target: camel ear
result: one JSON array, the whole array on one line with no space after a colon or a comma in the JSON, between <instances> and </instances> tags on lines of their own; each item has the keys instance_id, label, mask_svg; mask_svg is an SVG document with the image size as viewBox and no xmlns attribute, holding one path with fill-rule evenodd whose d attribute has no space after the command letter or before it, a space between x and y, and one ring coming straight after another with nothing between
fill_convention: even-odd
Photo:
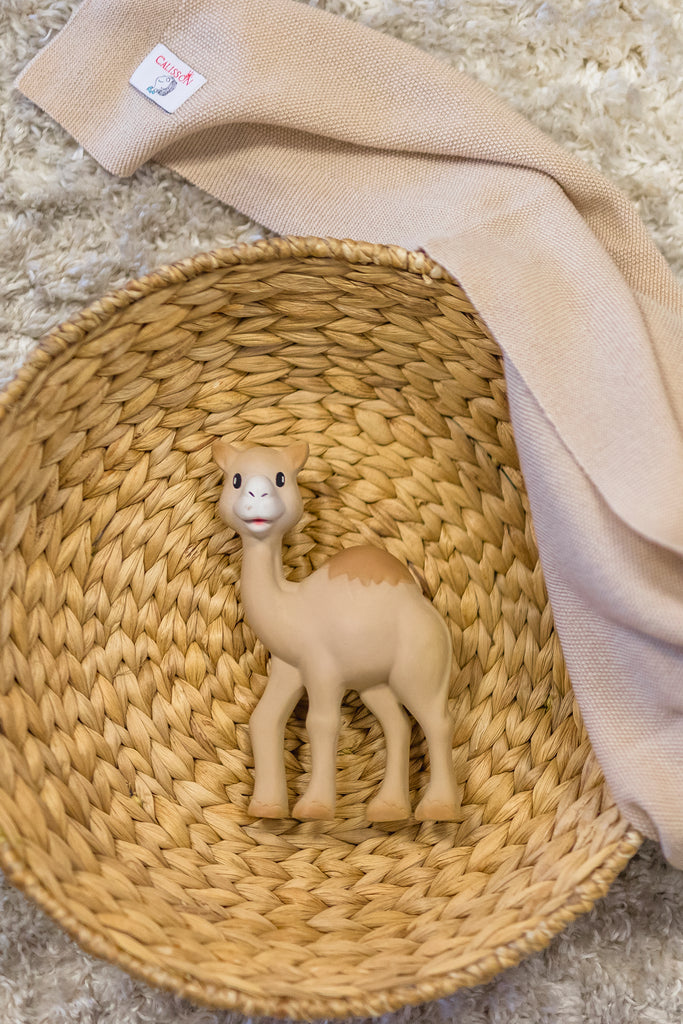
<instances>
[{"instance_id":1,"label":"camel ear","mask_svg":"<svg viewBox=\"0 0 683 1024\"><path fill-rule=\"evenodd\" d=\"M297 473L301 470L307 459L309 454L309 445L305 442L300 442L288 447L285 451L286 456L293 470Z\"/></svg>"},{"instance_id":2,"label":"camel ear","mask_svg":"<svg viewBox=\"0 0 683 1024\"><path fill-rule=\"evenodd\" d=\"M221 469L228 473L231 465L238 452L236 448L228 441L221 439L216 439L213 444L212 451L214 460Z\"/></svg>"}]
</instances>

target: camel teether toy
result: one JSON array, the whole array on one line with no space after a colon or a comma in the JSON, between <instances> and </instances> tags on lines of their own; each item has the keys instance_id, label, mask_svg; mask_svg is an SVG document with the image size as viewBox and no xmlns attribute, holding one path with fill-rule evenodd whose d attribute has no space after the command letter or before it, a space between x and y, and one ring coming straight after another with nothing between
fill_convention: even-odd
<instances>
[{"instance_id":1,"label":"camel teether toy","mask_svg":"<svg viewBox=\"0 0 683 1024\"><path fill-rule=\"evenodd\" d=\"M452 726L448 706L452 650L448 628L404 565L387 552L369 545L342 550L300 583L285 580L282 564L282 537L298 521L304 508L296 478L309 453L304 442L282 449L256 447L240 450L220 439L213 446L214 459L226 474L219 505L220 516L242 536L243 548L241 587L246 619L271 654L270 680L250 720L256 782L248 813L257 817L286 817L289 813L284 761L284 731L287 720L305 690L310 702L306 719L312 763L310 784L291 812L298 819L334 818L336 795L336 761L342 697L346 689L356 689L383 729L386 745L386 770L380 789L367 806L367 818L372 821L398 820L411 814L408 783L410 723L401 705L408 709L423 728L430 756L430 782L414 813L417 820L450 820L456 816L457 804L452 758Z\"/></svg>"}]
</instances>

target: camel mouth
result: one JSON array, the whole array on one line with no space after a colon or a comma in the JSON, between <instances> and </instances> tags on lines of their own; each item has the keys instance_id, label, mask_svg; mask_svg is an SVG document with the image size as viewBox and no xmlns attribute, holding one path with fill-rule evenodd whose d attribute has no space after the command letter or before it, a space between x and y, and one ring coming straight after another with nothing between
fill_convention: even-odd
<instances>
[{"instance_id":1,"label":"camel mouth","mask_svg":"<svg viewBox=\"0 0 683 1024\"><path fill-rule=\"evenodd\" d=\"M251 527L262 528L269 526L276 520L263 517L253 517L255 518L243 519L243 521L247 526Z\"/></svg>"}]
</instances>

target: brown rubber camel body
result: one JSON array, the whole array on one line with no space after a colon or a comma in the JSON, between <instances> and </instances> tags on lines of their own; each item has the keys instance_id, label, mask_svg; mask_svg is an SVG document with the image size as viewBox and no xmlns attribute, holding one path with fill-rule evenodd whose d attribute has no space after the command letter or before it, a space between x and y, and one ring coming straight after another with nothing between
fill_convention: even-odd
<instances>
[{"instance_id":1,"label":"brown rubber camel body","mask_svg":"<svg viewBox=\"0 0 683 1024\"><path fill-rule=\"evenodd\" d=\"M221 440L214 443L214 458L226 475L219 506L221 516L241 535L243 546L241 593L246 620L272 655L268 687L251 717L250 726L255 766L255 786L248 813L260 817L286 817L289 813L284 761L284 728L304 690L310 703L306 721L311 751L312 770L309 786L291 812L299 819L334 818L336 797L335 775L341 704L345 690L354 688L382 725L387 748L385 776L378 792L367 806L367 817L373 821L401 820L411 814L408 784L410 724L403 707L408 709L424 730L430 757L430 782L414 813L418 820L450 820L457 815L457 801L452 759L452 722L447 708L452 656L451 638L445 623L402 563L380 548L365 546L343 550L298 584L285 579L282 564L282 537L300 518L304 507L296 478L308 455L308 445L301 444L282 449L257 447L240 450Z\"/></svg>"}]
</instances>

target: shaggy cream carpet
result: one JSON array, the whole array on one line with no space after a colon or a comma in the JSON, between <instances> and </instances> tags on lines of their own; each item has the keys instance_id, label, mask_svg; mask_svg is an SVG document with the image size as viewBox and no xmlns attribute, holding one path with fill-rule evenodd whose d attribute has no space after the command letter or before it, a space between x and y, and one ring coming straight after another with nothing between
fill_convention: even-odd
<instances>
[{"instance_id":1,"label":"shaggy cream carpet","mask_svg":"<svg viewBox=\"0 0 683 1024\"><path fill-rule=\"evenodd\" d=\"M676 273L683 279L683 19L680 0L319 0L317 5L405 40L484 81L551 136L601 170L631 198ZM263 229L158 166L147 166L128 181L110 177L52 121L11 89L14 78L32 55L65 23L74 5L70 0L0 0L0 182L0 381L9 379L45 331L106 291L157 266L197 252L263 236ZM679 1024L683 1019L683 875L665 864L657 848L648 842L598 905L537 954L485 986L383 1018L384 1024L456 1021L460 1024L594 1024ZM141 1024L172 1021L181 1024L238 1024L240 1016L199 1008L148 988L111 966L89 958L16 890L0 886L0 1024Z\"/></svg>"}]
</instances>

